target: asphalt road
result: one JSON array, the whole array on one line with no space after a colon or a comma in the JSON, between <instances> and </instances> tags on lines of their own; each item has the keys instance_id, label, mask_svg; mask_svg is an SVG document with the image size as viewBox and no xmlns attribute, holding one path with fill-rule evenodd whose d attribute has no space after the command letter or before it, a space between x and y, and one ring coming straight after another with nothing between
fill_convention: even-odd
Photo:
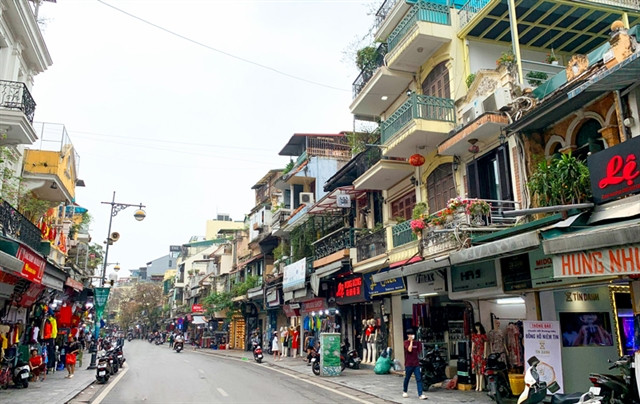
<instances>
[{"instance_id":1,"label":"asphalt road","mask_svg":"<svg viewBox=\"0 0 640 404\"><path fill-rule=\"evenodd\" d=\"M338 392L317 385L315 381L308 382L294 375L272 370L252 362L215 357L191 351L189 346L181 353L176 353L165 345L160 346L152 345L145 341L137 340L125 344L125 355L127 359L126 373L112 377L103 390L92 401L97 404L148 403L327 403L361 403L367 401L345 392Z\"/></svg>"}]
</instances>

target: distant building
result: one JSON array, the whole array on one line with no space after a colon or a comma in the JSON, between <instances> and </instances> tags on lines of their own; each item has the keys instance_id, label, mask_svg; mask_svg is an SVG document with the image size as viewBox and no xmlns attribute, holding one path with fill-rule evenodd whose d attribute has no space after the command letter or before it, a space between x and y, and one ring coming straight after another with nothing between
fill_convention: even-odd
<instances>
[{"instance_id":1,"label":"distant building","mask_svg":"<svg viewBox=\"0 0 640 404\"><path fill-rule=\"evenodd\" d=\"M165 272L170 269L176 269L176 265L177 257L178 253L173 252L162 257L155 259L146 263L146 273L148 278L153 276L160 275L164 276Z\"/></svg>"},{"instance_id":2,"label":"distant building","mask_svg":"<svg viewBox=\"0 0 640 404\"><path fill-rule=\"evenodd\" d=\"M240 230L244 229L244 221L232 221L228 214L218 214L216 220L208 220L206 223L206 234L205 236L206 240L210 240L219 238L218 234L222 231L227 230Z\"/></svg>"}]
</instances>

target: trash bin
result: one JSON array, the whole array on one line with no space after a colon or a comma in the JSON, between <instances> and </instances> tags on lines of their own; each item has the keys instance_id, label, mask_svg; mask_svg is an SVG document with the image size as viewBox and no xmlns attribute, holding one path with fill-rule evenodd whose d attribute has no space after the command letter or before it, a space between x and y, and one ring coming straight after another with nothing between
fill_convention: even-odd
<instances>
[{"instance_id":1,"label":"trash bin","mask_svg":"<svg viewBox=\"0 0 640 404\"><path fill-rule=\"evenodd\" d=\"M509 380L511 388L513 394L517 396L521 394L524 390L524 375L520 374L509 374Z\"/></svg>"}]
</instances>

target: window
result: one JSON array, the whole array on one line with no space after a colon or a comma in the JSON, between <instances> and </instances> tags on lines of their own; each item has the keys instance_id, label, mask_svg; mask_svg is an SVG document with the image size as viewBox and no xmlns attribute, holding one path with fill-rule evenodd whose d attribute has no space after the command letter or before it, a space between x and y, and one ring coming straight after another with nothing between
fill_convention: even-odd
<instances>
[{"instance_id":1,"label":"window","mask_svg":"<svg viewBox=\"0 0 640 404\"><path fill-rule=\"evenodd\" d=\"M424 95L442 98L450 98L449 73L445 62L442 62L434 67L430 73L427 76L422 84L422 91Z\"/></svg>"},{"instance_id":2,"label":"window","mask_svg":"<svg viewBox=\"0 0 640 404\"><path fill-rule=\"evenodd\" d=\"M395 200L391 204L391 219L402 218L406 220L411 219L412 215L413 208L416 203L416 195L414 190L412 190Z\"/></svg>"},{"instance_id":3,"label":"window","mask_svg":"<svg viewBox=\"0 0 640 404\"><path fill-rule=\"evenodd\" d=\"M446 208L448 200L457 196L453 174L453 168L451 163L447 163L439 165L427 178L426 185L429 210L432 213Z\"/></svg>"},{"instance_id":4,"label":"window","mask_svg":"<svg viewBox=\"0 0 640 404\"><path fill-rule=\"evenodd\" d=\"M577 148L573 151L572 155L578 159L584 161L586 161L588 155L605 149L604 144L601 134L598 131L602 128L599 122L593 119L589 119L582 124L576 136L575 144Z\"/></svg>"},{"instance_id":5,"label":"window","mask_svg":"<svg viewBox=\"0 0 640 404\"><path fill-rule=\"evenodd\" d=\"M509 159L506 146L500 146L479 158L472 161L467 165L467 172L468 194L469 198L476 198L509 201L513 200Z\"/></svg>"}]
</instances>

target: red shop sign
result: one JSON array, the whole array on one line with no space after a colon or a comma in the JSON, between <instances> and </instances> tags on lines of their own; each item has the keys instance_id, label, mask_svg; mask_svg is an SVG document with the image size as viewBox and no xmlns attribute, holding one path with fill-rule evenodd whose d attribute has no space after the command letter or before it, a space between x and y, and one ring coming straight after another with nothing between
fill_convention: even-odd
<instances>
[{"instance_id":1,"label":"red shop sign","mask_svg":"<svg viewBox=\"0 0 640 404\"><path fill-rule=\"evenodd\" d=\"M192 307L191 311L195 313L202 313L204 312L204 308L203 308L202 304L193 304Z\"/></svg>"},{"instance_id":2,"label":"red shop sign","mask_svg":"<svg viewBox=\"0 0 640 404\"><path fill-rule=\"evenodd\" d=\"M78 281L71 278L67 278L64 284L78 291L82 291L84 287L82 283Z\"/></svg>"},{"instance_id":3,"label":"red shop sign","mask_svg":"<svg viewBox=\"0 0 640 404\"><path fill-rule=\"evenodd\" d=\"M289 317L299 316L299 309L295 309L291 306L293 305L286 304L282 306L286 316Z\"/></svg>"},{"instance_id":4,"label":"red shop sign","mask_svg":"<svg viewBox=\"0 0 640 404\"><path fill-rule=\"evenodd\" d=\"M20 301L18 303L19 306L24 307L28 307L32 306L35 302L40 293L44 290L44 286L32 283L29 287L21 297Z\"/></svg>"},{"instance_id":5,"label":"red shop sign","mask_svg":"<svg viewBox=\"0 0 640 404\"><path fill-rule=\"evenodd\" d=\"M301 311L303 313L310 313L315 311L316 312L327 309L326 299L322 298L315 298L302 303L303 305Z\"/></svg>"},{"instance_id":6,"label":"red shop sign","mask_svg":"<svg viewBox=\"0 0 640 404\"><path fill-rule=\"evenodd\" d=\"M43 276L46 261L40 256L21 245L20 245L17 252L16 257L24 263L22 270L19 274L30 281L36 283L40 284Z\"/></svg>"},{"instance_id":7,"label":"red shop sign","mask_svg":"<svg viewBox=\"0 0 640 404\"><path fill-rule=\"evenodd\" d=\"M362 276L358 276L356 277L342 280L337 283L336 288L335 296L337 304L349 304L366 301L367 300Z\"/></svg>"},{"instance_id":8,"label":"red shop sign","mask_svg":"<svg viewBox=\"0 0 640 404\"><path fill-rule=\"evenodd\" d=\"M617 145L596 153L591 154L588 158L588 164L591 180L591 188L593 195L594 202L598 204L614 200L626 195L640 193L640 137L635 137Z\"/></svg>"}]
</instances>

